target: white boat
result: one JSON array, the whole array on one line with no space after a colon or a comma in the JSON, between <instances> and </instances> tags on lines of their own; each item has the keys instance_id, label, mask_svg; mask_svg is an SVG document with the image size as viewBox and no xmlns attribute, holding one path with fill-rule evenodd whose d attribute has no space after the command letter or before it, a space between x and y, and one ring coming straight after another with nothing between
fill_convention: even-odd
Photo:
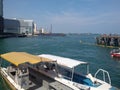
<instances>
[{"instance_id":1,"label":"white boat","mask_svg":"<svg viewBox=\"0 0 120 90\"><path fill-rule=\"evenodd\" d=\"M115 88L111 86L111 80L108 72L102 69L100 69L95 73L94 78L89 72L89 67L87 62L79 61L72 59L62 57L48 54L42 54L37 56L33 55L23 52L9 52L11 53L2 54L0 57L5 60L13 64L4 68L6 67L1 67L1 71L0 69L1 74L3 77L10 85L13 89L22 90L115 90ZM87 67L87 71L86 75L83 75L75 72L75 68L80 65L86 65ZM98 79L96 78L98 74L101 70L103 74L103 80ZM106 74L108 78L107 80L106 78ZM108 80L108 82L105 81ZM1 61L3 61L2 59Z\"/></svg>"},{"instance_id":2,"label":"white boat","mask_svg":"<svg viewBox=\"0 0 120 90\"><path fill-rule=\"evenodd\" d=\"M71 77L65 76L62 74L59 75L62 77L62 81L59 77L54 77L56 80L60 82L65 84L67 86L75 88L72 90L82 90L80 89L85 90L112 90L116 89L111 86L111 81L109 73L106 70L100 69L95 73L94 78L89 72L89 64L86 62L76 60L68 58L66 58L58 56L46 54L43 54L38 56L42 57L47 58L57 62L57 64L64 68L65 69L67 69L70 73L70 68L71 70ZM86 75L82 75L73 71L76 69L74 68L80 65L86 65L87 69L88 70L84 70L86 71ZM101 72L103 73L103 80L98 79L96 78L100 71ZM106 80L105 76L106 78L105 74L106 74L108 78ZM108 82L104 81L107 80L108 80Z\"/></svg>"}]
</instances>

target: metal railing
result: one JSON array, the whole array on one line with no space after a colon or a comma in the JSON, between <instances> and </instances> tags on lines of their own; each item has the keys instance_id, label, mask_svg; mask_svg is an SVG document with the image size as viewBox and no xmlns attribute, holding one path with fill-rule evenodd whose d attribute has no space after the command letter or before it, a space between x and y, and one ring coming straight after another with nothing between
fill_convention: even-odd
<instances>
[{"instance_id":1,"label":"metal railing","mask_svg":"<svg viewBox=\"0 0 120 90\"><path fill-rule=\"evenodd\" d=\"M103 72L103 79L105 83L106 81L105 73L106 73L109 81L108 82L111 86L111 79L109 74L108 71L107 71L103 69L97 69L99 70L95 73L94 77L96 78L96 77L100 71Z\"/></svg>"}]
</instances>

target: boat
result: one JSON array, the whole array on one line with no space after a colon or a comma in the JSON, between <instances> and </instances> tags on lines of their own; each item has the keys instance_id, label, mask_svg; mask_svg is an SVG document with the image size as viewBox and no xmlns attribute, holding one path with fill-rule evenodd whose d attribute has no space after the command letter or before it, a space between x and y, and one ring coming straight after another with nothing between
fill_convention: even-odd
<instances>
[{"instance_id":1,"label":"boat","mask_svg":"<svg viewBox=\"0 0 120 90\"><path fill-rule=\"evenodd\" d=\"M120 48L118 49L114 49L110 52L111 56L112 57L116 58L120 58Z\"/></svg>"},{"instance_id":2,"label":"boat","mask_svg":"<svg viewBox=\"0 0 120 90\"><path fill-rule=\"evenodd\" d=\"M0 55L1 59L0 62L0 72L2 76L5 80L11 87L14 90L56 90L115 90L115 88L111 85L111 81L109 73L106 70L100 69L96 72L94 76L91 75L89 71L89 63L78 60L57 56L56 55L46 54L34 55L24 52L10 52L8 53L7 53ZM83 70L81 70L78 72L76 72L76 68L83 65L85 65L86 68L87 69L82 71L86 71L86 74L78 73ZM104 73L103 74L103 80L98 79L97 77L100 72ZM5 61L9 62L7 66L3 64ZM107 78L106 76L107 74ZM106 81L107 80L109 81Z\"/></svg>"}]
</instances>

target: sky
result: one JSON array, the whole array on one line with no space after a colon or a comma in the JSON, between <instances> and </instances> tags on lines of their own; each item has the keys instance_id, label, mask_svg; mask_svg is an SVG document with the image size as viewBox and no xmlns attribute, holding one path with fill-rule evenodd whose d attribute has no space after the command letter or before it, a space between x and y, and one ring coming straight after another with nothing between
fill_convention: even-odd
<instances>
[{"instance_id":1,"label":"sky","mask_svg":"<svg viewBox=\"0 0 120 90\"><path fill-rule=\"evenodd\" d=\"M52 30L53 32L64 33L97 33L116 34L120 34L120 0L3 0L4 2L4 18L17 18L35 20L33 21L37 24L37 28L39 29L42 27L48 30L50 30L51 23L52 25Z\"/></svg>"}]
</instances>

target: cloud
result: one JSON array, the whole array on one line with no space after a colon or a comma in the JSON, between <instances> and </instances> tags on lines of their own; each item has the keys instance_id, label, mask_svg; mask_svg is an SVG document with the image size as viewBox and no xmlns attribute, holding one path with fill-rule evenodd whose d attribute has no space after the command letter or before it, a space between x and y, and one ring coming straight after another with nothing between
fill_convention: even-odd
<instances>
[{"instance_id":1,"label":"cloud","mask_svg":"<svg viewBox=\"0 0 120 90\"><path fill-rule=\"evenodd\" d=\"M42 20L41 24L42 26L44 22L44 26L46 26L50 27L50 24L53 24L53 30L54 28L53 32L55 29L55 32L98 32L94 30L103 30L103 32L106 30L108 30L109 33L109 29L111 29L116 28L117 24L120 24L120 16L119 18L120 13L116 12L107 12L99 14L91 15L86 14L88 13L74 12L63 12L62 10L62 12L58 14L59 13L52 13L48 12L45 14L40 16L39 19Z\"/></svg>"},{"instance_id":2,"label":"cloud","mask_svg":"<svg viewBox=\"0 0 120 90\"><path fill-rule=\"evenodd\" d=\"M45 15L47 16L44 17L47 23L48 22L60 24L74 24L82 26L93 25L100 24L105 23L103 24L108 23L120 23L120 18L119 17L120 13L103 13L98 15L90 16L87 15L82 13L81 15L81 13L73 12L63 12L59 14L55 14L49 13Z\"/></svg>"}]
</instances>

